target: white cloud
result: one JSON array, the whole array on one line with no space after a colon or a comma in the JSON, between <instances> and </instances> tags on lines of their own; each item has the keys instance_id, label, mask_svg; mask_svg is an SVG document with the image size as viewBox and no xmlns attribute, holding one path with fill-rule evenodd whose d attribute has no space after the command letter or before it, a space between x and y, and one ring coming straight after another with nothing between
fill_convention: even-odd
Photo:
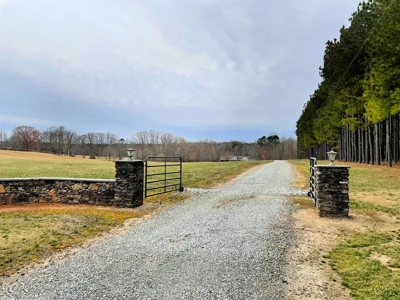
<instances>
[{"instance_id":1,"label":"white cloud","mask_svg":"<svg viewBox=\"0 0 400 300\"><path fill-rule=\"evenodd\" d=\"M1 7L2 6L8 2L12 1L10 0L0 0L0 9Z\"/></svg>"},{"instance_id":2,"label":"white cloud","mask_svg":"<svg viewBox=\"0 0 400 300\"><path fill-rule=\"evenodd\" d=\"M80 6L75 2L64 5L54 4L50 1L43 1L37 7L37 11L27 16L31 22L13 19L13 22L21 22L21 27L9 32L0 29L1 35L8 37L0 43L0 51L17 54L20 59L3 61L3 67L12 69L70 93L79 94L79 101L85 99L103 105L119 106L137 112L142 110L141 105L152 106L211 110L219 114L229 121L237 109L243 109L252 104L271 82L273 75L270 70L282 58L271 56L261 56L244 43L234 40L233 35L244 34L255 26L253 22L239 6L231 5L222 9L216 5L211 7L220 15L217 20L205 20L204 11L208 6L194 5L184 5L182 10L176 11L167 6L160 14L152 7L147 7L137 3L128 5L117 6L91 7L94 2L86 1ZM180 29L175 34L175 39L169 39L175 27ZM252 117L249 123L260 122L259 118ZM211 125L216 121L204 120ZM38 11L45 8L46 15ZM79 6L81 13L75 13ZM56 19L51 15L58 15Z\"/></svg>"},{"instance_id":3,"label":"white cloud","mask_svg":"<svg viewBox=\"0 0 400 300\"><path fill-rule=\"evenodd\" d=\"M39 119L30 118L26 118L18 116L6 114L0 114L0 118L1 124L6 124L19 126L22 125L32 126L41 125L49 125L47 126L55 125L54 121Z\"/></svg>"},{"instance_id":4,"label":"white cloud","mask_svg":"<svg viewBox=\"0 0 400 300\"><path fill-rule=\"evenodd\" d=\"M258 127L262 124L281 124L285 127L289 120L282 112L285 101L293 101L276 92L272 93L278 82L285 81L287 86L300 80L282 71L279 78L277 72L285 63L302 64L300 53L310 50L292 49L293 45L302 45L305 36L311 41L314 37L307 31L297 30L304 22L311 26L315 16L326 1L333 8L334 0L321 1L313 0L306 5L299 0L289 3L267 3L263 1L246 1L214 0L190 1L183 0L165 1L141 1L119 0L115 2L88 0L55 1L51 0L28 0L10 1L6 15L1 8L5 0L0 0L0 69L4 69L38 81L43 85L70 97L71 101L86 102L108 110L117 109L130 112L134 115L155 114L159 122L184 126L229 126L233 124L249 127ZM306 98L295 101L305 103ZM287 94L288 87L280 94ZM168 114L158 113L167 110ZM292 70L287 65L285 70Z\"/></svg>"}]
</instances>

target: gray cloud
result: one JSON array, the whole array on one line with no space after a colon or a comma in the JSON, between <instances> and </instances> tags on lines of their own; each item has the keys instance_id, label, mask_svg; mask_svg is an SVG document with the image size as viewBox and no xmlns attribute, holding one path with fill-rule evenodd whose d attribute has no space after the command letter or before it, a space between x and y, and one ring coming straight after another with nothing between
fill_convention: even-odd
<instances>
[{"instance_id":1,"label":"gray cloud","mask_svg":"<svg viewBox=\"0 0 400 300\"><path fill-rule=\"evenodd\" d=\"M72 0L65 2L46 0L0 1L0 71L13 73L22 86L28 81L39 86L74 106L87 106L122 116L127 113L144 123L134 126L152 130L154 125L179 131L206 129L211 133L222 128L241 128L250 131L262 128L275 132L292 132L303 105L318 84L318 67L322 62L324 42L338 35L339 30L357 6L357 1L318 0L281 2L260 0L238 1L132 1L124 0L112 1ZM72 114L64 124L78 122L83 126L91 127L99 121L95 114L83 122ZM4 101L5 105L23 103L23 96L17 94L15 86ZM18 116L11 108L15 121L41 118L40 112ZM34 94L35 103L50 101L41 94ZM51 105L45 115L51 115ZM6 123L0 118L0 126ZM110 132L114 128L110 122Z\"/></svg>"}]
</instances>

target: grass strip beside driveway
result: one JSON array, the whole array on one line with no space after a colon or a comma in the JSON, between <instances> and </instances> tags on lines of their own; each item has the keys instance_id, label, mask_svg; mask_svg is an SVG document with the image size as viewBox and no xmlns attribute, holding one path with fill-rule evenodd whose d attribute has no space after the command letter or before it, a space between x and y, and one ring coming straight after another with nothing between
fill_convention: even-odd
<instances>
[{"instance_id":1,"label":"grass strip beside driveway","mask_svg":"<svg viewBox=\"0 0 400 300\"><path fill-rule=\"evenodd\" d=\"M392 169L385 166L374 166L362 164L337 162L337 164L350 165L350 210L349 217L337 224L339 233L338 237L339 243L330 252L325 254L323 259L328 259L332 268L342 278L342 285L350 289L350 295L356 299L400 299L400 165L395 165ZM302 180L302 185L305 189L308 185L309 173L309 160L303 160L290 161L296 166ZM311 200L299 198L294 200L300 208L309 209ZM319 164L328 164L328 161L320 161ZM362 224L358 224L359 220L363 220Z\"/></svg>"},{"instance_id":2,"label":"grass strip beside driveway","mask_svg":"<svg viewBox=\"0 0 400 300\"><path fill-rule=\"evenodd\" d=\"M58 206L42 208L37 206L29 207L30 206L10 211L4 211L0 213L0 274L5 275L9 275L27 263L38 262L42 259L48 256L56 250L64 249L66 247L80 243L85 239L93 237L100 232L105 231L117 226L121 226L126 219L140 216L135 210L130 211L113 209L105 209L93 207L72 207L66 208Z\"/></svg>"}]
</instances>

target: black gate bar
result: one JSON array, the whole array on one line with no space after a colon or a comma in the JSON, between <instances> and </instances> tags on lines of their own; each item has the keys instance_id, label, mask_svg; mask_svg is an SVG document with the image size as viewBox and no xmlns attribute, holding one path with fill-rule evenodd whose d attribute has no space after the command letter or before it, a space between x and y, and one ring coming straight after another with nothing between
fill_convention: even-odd
<instances>
[{"instance_id":1,"label":"black gate bar","mask_svg":"<svg viewBox=\"0 0 400 300\"><path fill-rule=\"evenodd\" d=\"M157 195L173 191L183 191L184 189L182 186L182 158L177 156L150 156L146 158L145 192L145 197ZM149 160L163 161L163 164L153 164L149 165ZM149 168L155 168L162 169L162 171L158 170L154 173L149 174ZM179 171L172 171L168 172L168 167L179 167ZM154 176L164 177L161 179L150 180L150 179L156 177ZM179 160L175 162L170 160ZM173 176L175 177L169 177L169 175ZM151 193L150 191L155 191Z\"/></svg>"}]
</instances>

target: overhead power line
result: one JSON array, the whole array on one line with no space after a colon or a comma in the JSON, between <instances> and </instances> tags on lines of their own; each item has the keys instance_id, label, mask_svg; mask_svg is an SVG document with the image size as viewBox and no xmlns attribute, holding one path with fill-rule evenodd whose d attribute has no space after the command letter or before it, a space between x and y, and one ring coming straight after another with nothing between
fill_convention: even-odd
<instances>
[{"instance_id":1,"label":"overhead power line","mask_svg":"<svg viewBox=\"0 0 400 300\"><path fill-rule=\"evenodd\" d=\"M366 44L368 40L372 34L374 30L380 22L386 13L389 7L394 0L391 0L387 5L384 10L382 14L377 21L372 27L367 37L362 45L359 49L354 57L344 72L339 79L338 82L340 82L343 78L359 55ZM343 54L341 61L338 63L331 76L332 79L333 75L342 61L344 57L344 55ZM326 104L328 99L326 99L319 109L316 112L320 111ZM348 45L347 50L349 47Z\"/></svg>"}]
</instances>

